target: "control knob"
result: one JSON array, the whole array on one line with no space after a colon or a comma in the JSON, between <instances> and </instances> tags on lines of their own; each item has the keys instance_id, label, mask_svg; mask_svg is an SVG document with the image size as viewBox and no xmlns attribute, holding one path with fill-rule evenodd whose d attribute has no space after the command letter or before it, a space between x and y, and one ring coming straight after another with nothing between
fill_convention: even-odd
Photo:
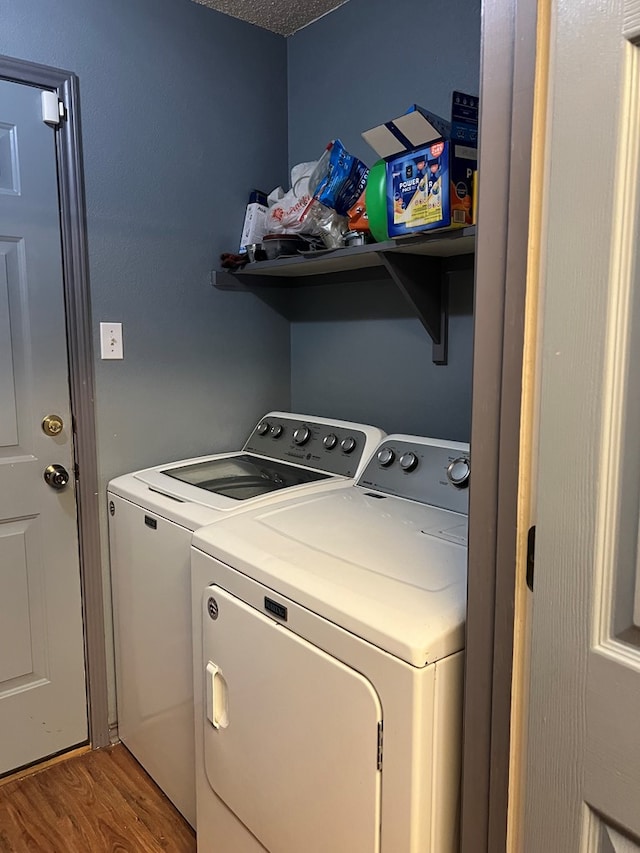
<instances>
[{"instance_id":1,"label":"control knob","mask_svg":"<svg viewBox=\"0 0 640 853\"><path fill-rule=\"evenodd\" d=\"M389 447L385 447L378 452L377 457L379 463L381 467L386 467L390 466L393 462L395 458L395 453L393 449Z\"/></svg>"},{"instance_id":2,"label":"control knob","mask_svg":"<svg viewBox=\"0 0 640 853\"><path fill-rule=\"evenodd\" d=\"M413 471L418 465L418 458L415 453L410 451L403 454L400 458L399 463L401 468L407 473Z\"/></svg>"},{"instance_id":3,"label":"control knob","mask_svg":"<svg viewBox=\"0 0 640 853\"><path fill-rule=\"evenodd\" d=\"M458 457L451 462L447 468L447 476L451 484L460 489L467 487L469 483L470 475L470 461L465 457Z\"/></svg>"},{"instance_id":4,"label":"control knob","mask_svg":"<svg viewBox=\"0 0 640 853\"><path fill-rule=\"evenodd\" d=\"M303 426L296 429L293 434L293 438L295 443L299 445L303 445L310 439L311 433L308 427Z\"/></svg>"},{"instance_id":5,"label":"control knob","mask_svg":"<svg viewBox=\"0 0 640 853\"><path fill-rule=\"evenodd\" d=\"M334 449L338 442L337 436L333 433L329 433L324 437L323 442L325 449L330 450Z\"/></svg>"},{"instance_id":6,"label":"control knob","mask_svg":"<svg viewBox=\"0 0 640 853\"><path fill-rule=\"evenodd\" d=\"M351 436L346 436L342 441L340 445L345 454L350 454L355 449L356 445L356 439Z\"/></svg>"},{"instance_id":7,"label":"control knob","mask_svg":"<svg viewBox=\"0 0 640 853\"><path fill-rule=\"evenodd\" d=\"M283 432L283 428L281 424L275 424L271 427L270 431L271 437L275 439L280 438Z\"/></svg>"},{"instance_id":8,"label":"control knob","mask_svg":"<svg viewBox=\"0 0 640 853\"><path fill-rule=\"evenodd\" d=\"M270 427L268 422L262 420L258 425L256 430L258 434L262 436L266 435L269 431Z\"/></svg>"}]
</instances>

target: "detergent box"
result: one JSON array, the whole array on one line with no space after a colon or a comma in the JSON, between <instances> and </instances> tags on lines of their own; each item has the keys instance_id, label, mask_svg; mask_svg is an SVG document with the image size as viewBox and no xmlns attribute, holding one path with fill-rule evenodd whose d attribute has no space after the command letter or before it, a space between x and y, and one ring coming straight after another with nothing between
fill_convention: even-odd
<instances>
[{"instance_id":1,"label":"detergent box","mask_svg":"<svg viewBox=\"0 0 640 853\"><path fill-rule=\"evenodd\" d=\"M403 116L362 135L386 161L387 226L390 238L436 228L468 226L474 224L474 192L477 161L478 97L454 91L452 98L451 123L414 104Z\"/></svg>"},{"instance_id":2,"label":"detergent box","mask_svg":"<svg viewBox=\"0 0 640 853\"><path fill-rule=\"evenodd\" d=\"M261 242L266 233L268 208L267 195L259 190L253 190L250 195L249 202L247 205L245 215L241 237L239 250L241 254L246 253L246 246Z\"/></svg>"}]
</instances>

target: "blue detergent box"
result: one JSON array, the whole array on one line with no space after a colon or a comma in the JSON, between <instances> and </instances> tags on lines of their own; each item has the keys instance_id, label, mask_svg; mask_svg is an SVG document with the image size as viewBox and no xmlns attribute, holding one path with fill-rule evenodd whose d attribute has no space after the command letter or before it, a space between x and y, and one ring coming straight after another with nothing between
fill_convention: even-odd
<instances>
[{"instance_id":1,"label":"blue detergent box","mask_svg":"<svg viewBox=\"0 0 640 853\"><path fill-rule=\"evenodd\" d=\"M452 96L452 116L451 123L415 104L402 116L366 132L363 136L386 161L387 224L389 236L394 237L437 228L462 227L474 224L474 210L475 175L477 170L477 140L479 99L475 96L455 91Z\"/></svg>"},{"instance_id":2,"label":"blue detergent box","mask_svg":"<svg viewBox=\"0 0 640 853\"><path fill-rule=\"evenodd\" d=\"M450 194L449 183L450 161L450 146L448 142L442 140L395 157L387 163L387 220L389 236L399 236L418 230L425 230L450 224Z\"/></svg>"}]
</instances>

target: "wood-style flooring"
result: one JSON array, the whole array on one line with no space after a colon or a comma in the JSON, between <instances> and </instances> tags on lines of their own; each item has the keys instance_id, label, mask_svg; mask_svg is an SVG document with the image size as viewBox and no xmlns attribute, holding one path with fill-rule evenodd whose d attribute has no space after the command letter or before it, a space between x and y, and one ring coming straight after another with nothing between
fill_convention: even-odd
<instances>
[{"instance_id":1,"label":"wood-style flooring","mask_svg":"<svg viewBox=\"0 0 640 853\"><path fill-rule=\"evenodd\" d=\"M154 853L161 850L170 853L194 853L196 846L195 836L191 828L123 745L119 745L100 750L91 751L4 784L0 788L0 853Z\"/></svg>"}]
</instances>

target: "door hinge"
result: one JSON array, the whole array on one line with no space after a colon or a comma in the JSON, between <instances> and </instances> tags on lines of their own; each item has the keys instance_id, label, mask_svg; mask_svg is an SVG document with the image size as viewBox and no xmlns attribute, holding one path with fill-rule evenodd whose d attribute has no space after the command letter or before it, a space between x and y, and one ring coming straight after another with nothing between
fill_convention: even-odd
<instances>
[{"instance_id":1,"label":"door hinge","mask_svg":"<svg viewBox=\"0 0 640 853\"><path fill-rule=\"evenodd\" d=\"M79 479L79 467L77 463L75 463L74 466L74 476L76 481L80 480Z\"/></svg>"},{"instance_id":2,"label":"door hinge","mask_svg":"<svg viewBox=\"0 0 640 853\"><path fill-rule=\"evenodd\" d=\"M533 591L534 575L535 547L536 526L534 525L528 530L527 547L526 570L526 583L530 590Z\"/></svg>"},{"instance_id":3,"label":"door hinge","mask_svg":"<svg viewBox=\"0 0 640 853\"><path fill-rule=\"evenodd\" d=\"M56 92L42 91L41 95L42 109L42 118L43 122L50 126L55 127L59 126L60 122L66 119L66 110L63 102L58 97Z\"/></svg>"},{"instance_id":4,"label":"door hinge","mask_svg":"<svg viewBox=\"0 0 640 853\"><path fill-rule=\"evenodd\" d=\"M382 770L383 755L383 721L378 722L377 735L377 770L380 771Z\"/></svg>"}]
</instances>

